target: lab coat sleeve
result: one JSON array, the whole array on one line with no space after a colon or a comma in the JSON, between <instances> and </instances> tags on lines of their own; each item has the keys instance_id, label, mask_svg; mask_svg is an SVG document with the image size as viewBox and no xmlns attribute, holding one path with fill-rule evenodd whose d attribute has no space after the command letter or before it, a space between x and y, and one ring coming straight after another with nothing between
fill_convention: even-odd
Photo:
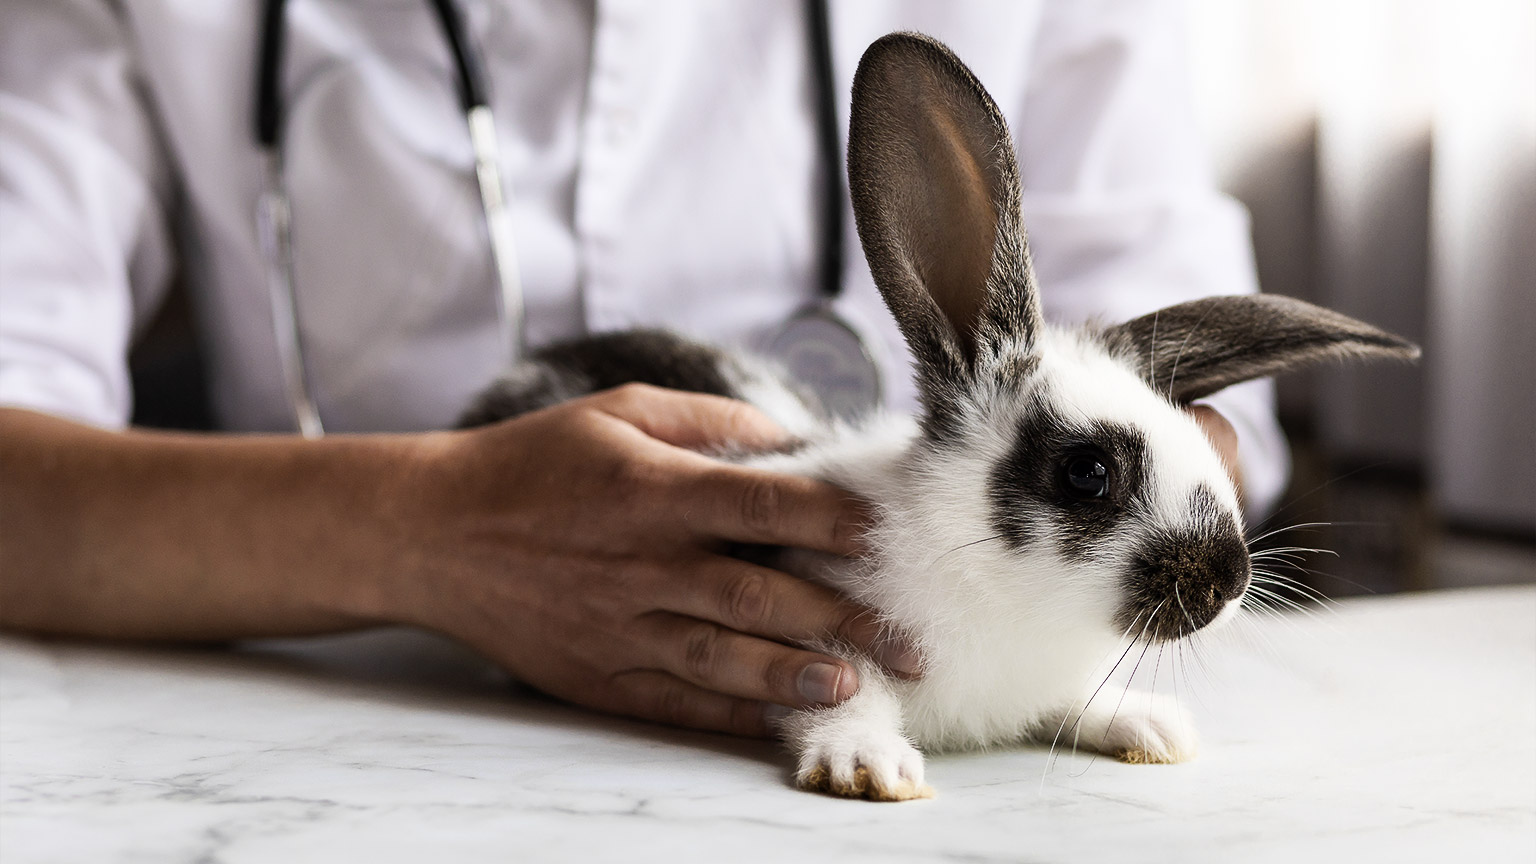
<instances>
[{"instance_id":1,"label":"lab coat sleeve","mask_svg":"<svg viewBox=\"0 0 1536 864\"><path fill-rule=\"evenodd\" d=\"M126 425L132 402L126 358L135 319L142 320L161 300L174 261L167 219L172 186L152 114L137 75L124 4L84 0L9 0L0 6L0 405L33 409L108 428Z\"/></svg>"},{"instance_id":2,"label":"lab coat sleeve","mask_svg":"<svg viewBox=\"0 0 1536 864\"><path fill-rule=\"evenodd\" d=\"M1044 4L1022 105L1012 106L1024 185L1023 211L1047 317L1058 322L1119 321L1200 296L1252 293L1258 291L1246 210L1218 191L1195 120L1185 52L1182 8L1173 0L1064 0ZM1283 490L1289 471L1288 449L1275 417L1273 382L1261 381L1230 388L1207 400L1236 426L1250 515L1268 513Z\"/></svg>"}]
</instances>

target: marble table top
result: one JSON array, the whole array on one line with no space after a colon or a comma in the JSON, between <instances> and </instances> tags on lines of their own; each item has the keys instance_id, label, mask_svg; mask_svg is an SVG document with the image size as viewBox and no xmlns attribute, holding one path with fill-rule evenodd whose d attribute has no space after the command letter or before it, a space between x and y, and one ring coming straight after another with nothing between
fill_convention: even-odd
<instances>
[{"instance_id":1,"label":"marble table top","mask_svg":"<svg viewBox=\"0 0 1536 864\"><path fill-rule=\"evenodd\" d=\"M589 714L514 689L478 661L431 637L397 631L227 649L150 649L0 637L0 862L576 861L1253 861L1536 861L1536 587L1408 595L1345 602L1310 616L1246 621L1208 639L1184 662L1178 684L1203 733L1203 753L1183 766L1139 766L1033 748L932 757L927 771L936 799L895 805L845 801L797 792L789 785L788 760L776 745L673 730Z\"/></svg>"}]
</instances>

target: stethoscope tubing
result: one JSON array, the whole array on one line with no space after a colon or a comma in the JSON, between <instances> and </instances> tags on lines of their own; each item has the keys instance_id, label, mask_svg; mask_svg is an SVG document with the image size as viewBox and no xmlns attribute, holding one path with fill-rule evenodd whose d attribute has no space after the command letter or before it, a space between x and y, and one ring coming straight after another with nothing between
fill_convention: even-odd
<instances>
[{"instance_id":1,"label":"stethoscope tubing","mask_svg":"<svg viewBox=\"0 0 1536 864\"><path fill-rule=\"evenodd\" d=\"M258 146L264 149L280 149L285 108L282 96L281 75L285 64L287 0L265 0L262 14L257 71L257 90L254 133ZM456 88L462 112L468 115L473 108L489 106L487 79L482 60L472 41L468 37L462 14L453 0L429 0L443 33L453 61Z\"/></svg>"},{"instance_id":2,"label":"stethoscope tubing","mask_svg":"<svg viewBox=\"0 0 1536 864\"><path fill-rule=\"evenodd\" d=\"M286 187L283 160L284 107L281 82L286 40L286 0L266 0L262 14L258 59L254 136L263 156L264 184L257 210L259 241L267 272L267 288L273 316L274 335L281 359L284 389L301 435L307 438L323 437L324 430L306 367L302 333L298 325L298 302L295 292L291 207ZM522 355L524 304L504 173L501 169L494 116L490 108L483 64L453 0L430 0L452 57L458 98L465 117L473 154L476 181L498 284L497 305L508 363Z\"/></svg>"},{"instance_id":3,"label":"stethoscope tubing","mask_svg":"<svg viewBox=\"0 0 1536 864\"><path fill-rule=\"evenodd\" d=\"M844 264L845 197L842 167L843 155L837 115L835 75L830 29L830 14L826 0L805 0L806 15L816 98L814 109L820 162L824 167L823 182L819 287L820 301L828 306L841 295Z\"/></svg>"}]
</instances>

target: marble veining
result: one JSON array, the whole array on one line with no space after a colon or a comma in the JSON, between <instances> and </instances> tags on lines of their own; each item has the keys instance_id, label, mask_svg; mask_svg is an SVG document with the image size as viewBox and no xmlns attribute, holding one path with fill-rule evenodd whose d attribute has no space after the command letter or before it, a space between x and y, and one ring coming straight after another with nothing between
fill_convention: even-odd
<instances>
[{"instance_id":1,"label":"marble veining","mask_svg":"<svg viewBox=\"0 0 1536 864\"><path fill-rule=\"evenodd\" d=\"M136 648L0 637L0 862L595 861L1252 861L1536 861L1536 588L1503 588L1348 601L1314 615L1246 620L1156 664L1158 689L1178 689L1203 733L1200 757L1178 766L1129 766L1089 755L1021 749L937 756L928 763L936 800L893 805L837 800L796 792L789 784L790 758L774 744L684 732L581 712L516 688L484 663L435 638L399 631L204 650Z\"/></svg>"}]
</instances>

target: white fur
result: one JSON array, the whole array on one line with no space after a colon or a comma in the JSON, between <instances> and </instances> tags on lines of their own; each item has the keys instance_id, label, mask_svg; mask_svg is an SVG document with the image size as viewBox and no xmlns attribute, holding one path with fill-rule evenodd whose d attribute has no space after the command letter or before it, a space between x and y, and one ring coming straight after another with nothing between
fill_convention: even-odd
<instances>
[{"instance_id":1,"label":"white fur","mask_svg":"<svg viewBox=\"0 0 1536 864\"><path fill-rule=\"evenodd\" d=\"M1073 731L1064 745L1111 754L1139 763L1175 763L1192 758L1198 750L1198 736L1175 701L1163 695L1132 691L1088 705L1079 716L1075 712L1064 716L1057 727Z\"/></svg>"},{"instance_id":2,"label":"white fur","mask_svg":"<svg viewBox=\"0 0 1536 864\"><path fill-rule=\"evenodd\" d=\"M738 354L730 356L730 362L721 364L720 372L728 383L732 391L761 410L793 436L804 438L814 434L824 426L808 408L803 400L784 384L788 377L787 372L770 360L750 355Z\"/></svg>"},{"instance_id":3,"label":"white fur","mask_svg":"<svg viewBox=\"0 0 1536 864\"><path fill-rule=\"evenodd\" d=\"M803 786L816 784L818 769L826 775L820 779L829 791L852 795L860 782L860 769L867 773L865 792L881 799L905 799L930 796L931 792L924 782L923 758L910 739L902 733L902 701L890 683L868 661L859 661L861 680L866 682L853 697L834 707L794 712L783 721L780 731L798 754L796 781Z\"/></svg>"},{"instance_id":4,"label":"white fur","mask_svg":"<svg viewBox=\"0 0 1536 864\"><path fill-rule=\"evenodd\" d=\"M1162 523L1176 524L1187 515L1187 494L1198 485L1204 483L1218 496L1218 502L1236 515L1240 513L1237 495L1217 455L1197 422L1186 412L1173 408L1167 401L1150 389L1135 370L1108 354L1099 344L1080 332L1048 326L1045 331L1040 354L1042 375L1052 388L1052 403L1072 418L1113 421L1137 428L1148 437L1149 450L1156 455L1157 509L1153 516Z\"/></svg>"},{"instance_id":5,"label":"white fur","mask_svg":"<svg viewBox=\"0 0 1536 864\"><path fill-rule=\"evenodd\" d=\"M1039 364L1022 394L973 394L961 446L935 447L921 438L912 420L881 415L859 429L837 428L800 452L751 460L762 467L821 478L849 489L876 504L877 522L871 533L872 556L858 563L800 554L787 566L838 588L879 611L889 625L916 641L927 664L919 681L896 681L862 660L861 693L836 709L799 712L785 724L786 735L799 754L801 780L818 766L836 773L862 763L888 775L892 765L906 765L905 735L927 750L968 748L1029 739L1050 740L1075 704L1080 711L1095 683L1091 674L1106 654L1127 643L1113 622L1122 594L1120 571L1132 539L1143 531L1191 526L1190 496L1199 485L1211 489L1228 518L1240 520L1236 492L1202 430L1188 415L1149 390L1138 374L1087 336L1051 328L1042 333ZM1048 543L1018 551L993 536L988 487L992 470L1008 455L1030 393L1043 395L1057 414L1075 422L1104 421L1135 427L1146 436L1154 505L1085 562L1073 563ZM1126 697L1137 706L1110 723L1112 705L1089 704L1076 737L1082 746L1159 761L1182 759L1194 752L1193 732L1173 721L1177 712L1168 704L1137 695Z\"/></svg>"}]
</instances>

